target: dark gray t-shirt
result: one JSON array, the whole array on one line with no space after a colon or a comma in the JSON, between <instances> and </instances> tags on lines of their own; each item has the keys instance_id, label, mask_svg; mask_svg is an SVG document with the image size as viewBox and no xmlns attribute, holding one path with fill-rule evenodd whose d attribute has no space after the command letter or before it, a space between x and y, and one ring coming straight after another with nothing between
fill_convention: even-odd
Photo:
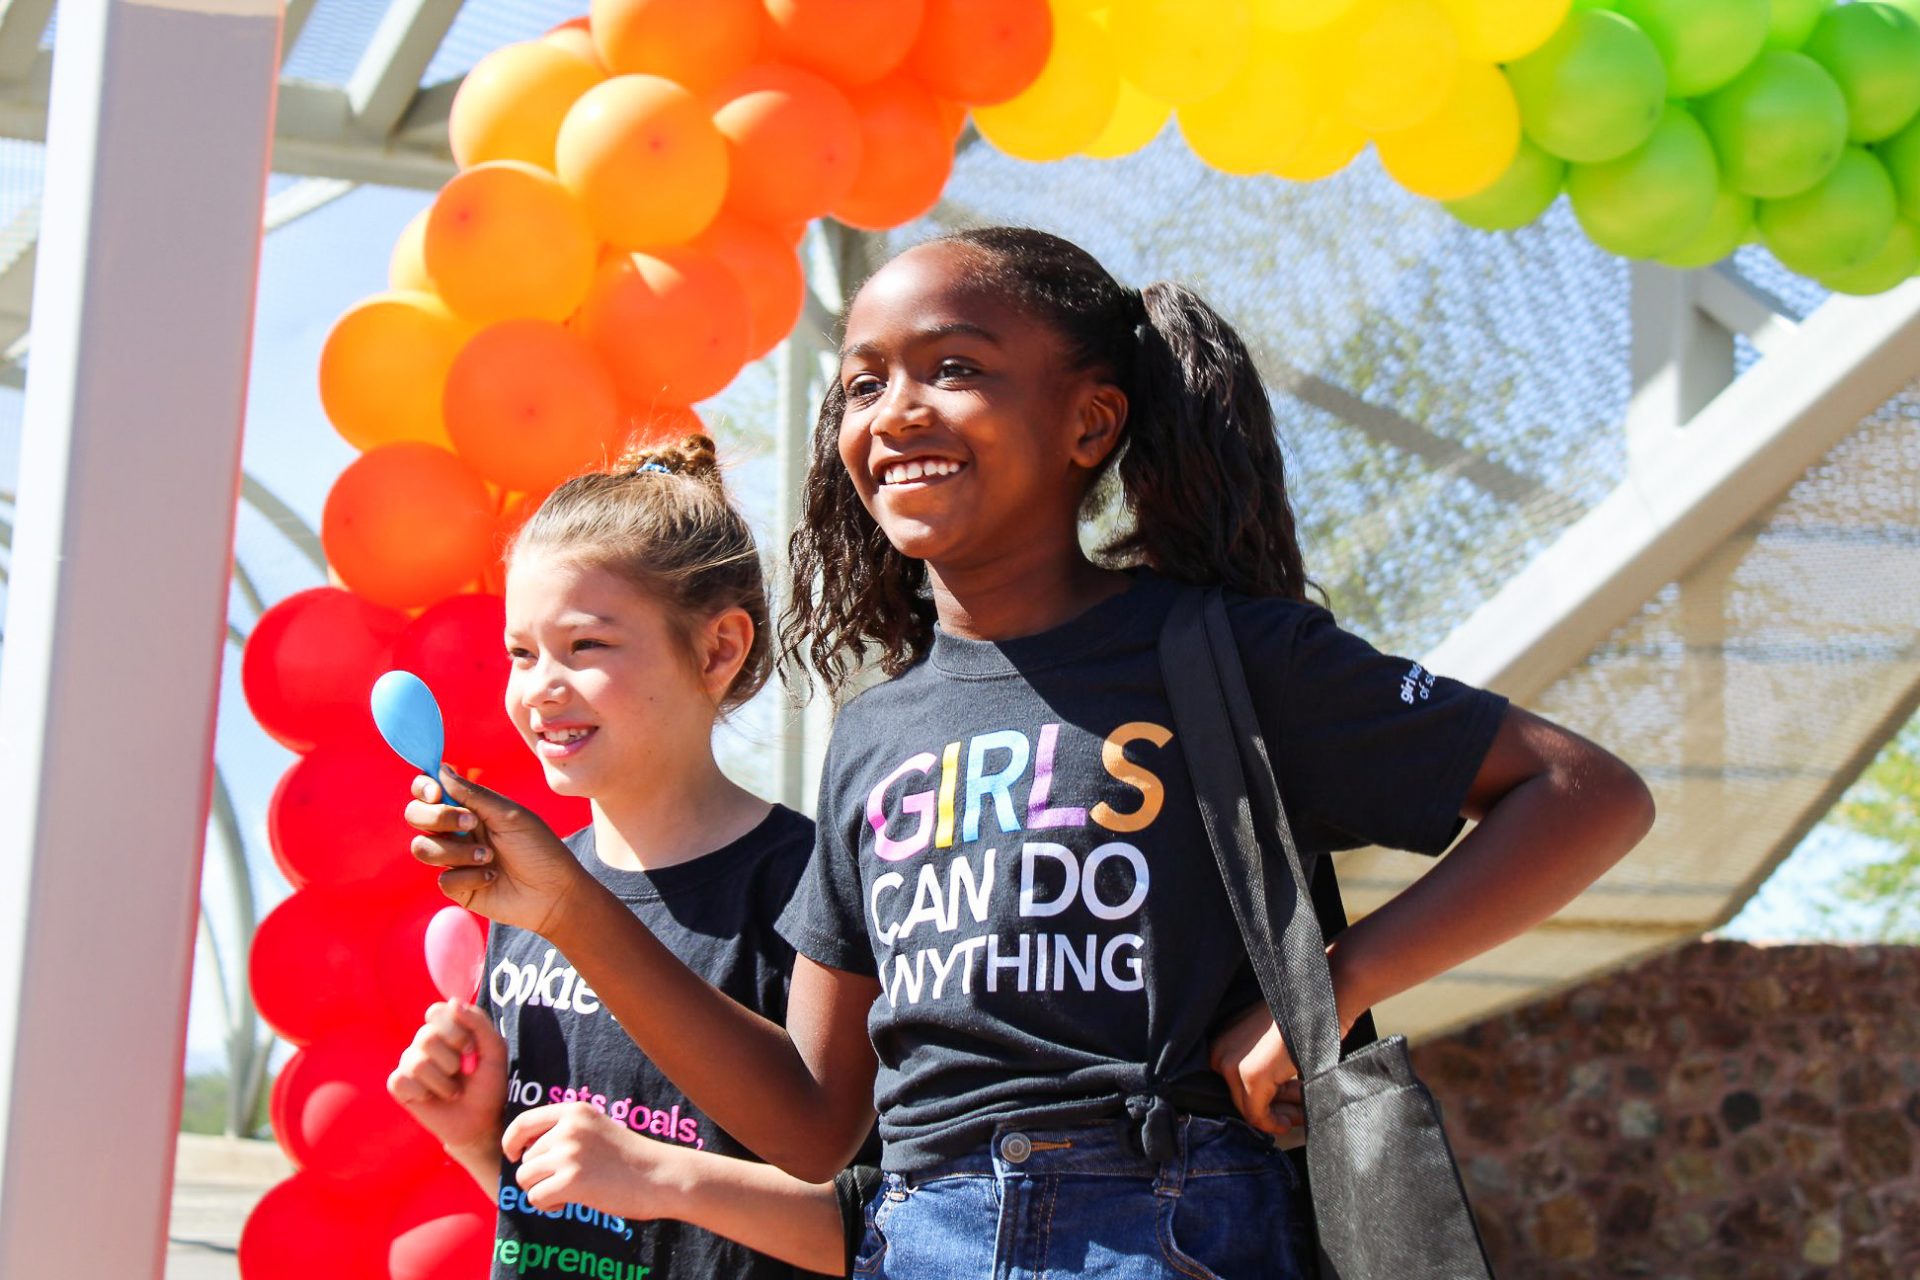
<instances>
[{"instance_id":1,"label":"dark gray t-shirt","mask_svg":"<svg viewBox=\"0 0 1920 1280\"><path fill-rule=\"evenodd\" d=\"M997 644L938 634L926 659L849 703L836 724L823 775L815 854L779 928L801 954L830 967L879 977L883 991L868 1020L880 1064L875 1093L887 1169L923 1170L982 1145L1000 1122L1057 1122L1170 1107L1211 1114L1232 1112L1223 1081L1208 1068L1208 1037L1221 1021L1261 999L1202 830L1160 675L1156 642L1180 586L1141 571L1128 590L1050 632ZM1460 831L1460 806L1504 714L1505 698L1437 677L1413 661L1382 655L1312 604L1228 596L1229 611L1286 807L1304 858L1370 843L1438 855Z\"/></svg>"},{"instance_id":2,"label":"dark gray t-shirt","mask_svg":"<svg viewBox=\"0 0 1920 1280\"><path fill-rule=\"evenodd\" d=\"M508 1043L508 1120L534 1106L579 1100L650 1138L729 1156L755 1158L686 1098L635 1045L568 961L538 934L496 923L490 927L481 1005L495 1019ZM793 950L775 933L773 921L788 903L812 846L812 824L803 816L777 805L752 832L704 857L649 873L612 868L598 858L590 826L566 840L585 867L631 909L674 955L733 999L780 1023L785 1017ZM578 1205L544 1213L527 1202L515 1182L516 1166L503 1158L497 1202L499 1210L493 1277L612 1276L624 1280L709 1280L717 1276L785 1280L810 1274L691 1225L673 1221L630 1221Z\"/></svg>"}]
</instances>

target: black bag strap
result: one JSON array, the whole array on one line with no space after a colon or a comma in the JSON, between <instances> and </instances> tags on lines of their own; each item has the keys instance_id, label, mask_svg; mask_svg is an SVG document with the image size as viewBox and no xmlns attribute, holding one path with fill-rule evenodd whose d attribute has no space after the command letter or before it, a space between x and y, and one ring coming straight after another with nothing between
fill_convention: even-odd
<instances>
[{"instance_id":1,"label":"black bag strap","mask_svg":"<svg viewBox=\"0 0 1920 1280\"><path fill-rule=\"evenodd\" d=\"M1296 845L1273 778L1220 590L1182 592L1163 627L1159 654L1165 685L1211 848L1257 979L1304 1081L1314 1078L1340 1061L1340 1027L1322 933ZM1270 876L1256 833L1261 829L1277 833L1284 856ZM1275 921L1282 922L1278 939L1272 931Z\"/></svg>"}]
</instances>

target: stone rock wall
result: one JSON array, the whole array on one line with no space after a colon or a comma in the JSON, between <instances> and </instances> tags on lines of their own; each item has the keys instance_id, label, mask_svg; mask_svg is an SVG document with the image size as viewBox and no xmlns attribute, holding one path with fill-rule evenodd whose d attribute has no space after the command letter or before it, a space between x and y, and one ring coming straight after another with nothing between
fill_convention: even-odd
<instances>
[{"instance_id":1,"label":"stone rock wall","mask_svg":"<svg viewBox=\"0 0 1920 1280\"><path fill-rule=\"evenodd\" d=\"M1707 940L1415 1048L1416 1065L1441 1102L1450 1139L1501 1280L1585 1280L1602 1276L1721 1280L1920 1280L1920 948L1779 945Z\"/></svg>"}]
</instances>

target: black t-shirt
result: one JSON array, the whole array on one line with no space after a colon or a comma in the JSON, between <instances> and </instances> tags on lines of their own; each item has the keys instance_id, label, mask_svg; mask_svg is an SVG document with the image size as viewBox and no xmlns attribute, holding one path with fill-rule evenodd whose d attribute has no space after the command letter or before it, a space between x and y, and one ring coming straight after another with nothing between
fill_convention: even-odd
<instances>
[{"instance_id":1,"label":"black t-shirt","mask_svg":"<svg viewBox=\"0 0 1920 1280\"><path fill-rule=\"evenodd\" d=\"M868 1024L881 1063L875 1089L887 1169L921 1171L982 1145L998 1122L1042 1123L1173 1108L1219 1115L1232 1112L1224 1082L1208 1068L1208 1036L1223 1018L1261 999L1198 817L1161 677L1157 649L1162 623L1182 587L1142 571L1127 590L1052 631L998 644L938 634L926 659L852 701L838 718L823 774L816 853L779 928L801 953L824 965L879 977L883 989ZM1502 718L1506 701L1377 652L1309 603L1228 596L1229 613L1287 810L1304 858L1371 843L1438 855L1458 835L1460 806Z\"/></svg>"},{"instance_id":2,"label":"black t-shirt","mask_svg":"<svg viewBox=\"0 0 1920 1280\"><path fill-rule=\"evenodd\" d=\"M584 1100L640 1134L724 1155L754 1158L691 1103L638 1049L564 957L537 934L495 923L490 930L481 1004L495 1018L508 1044L507 1120L536 1105ZM753 831L710 855L649 873L616 869L598 859L591 827L566 840L584 866L634 911L669 950L730 997L780 1023L784 1020L794 951L773 928L804 869L813 841L813 823L778 805ZM808 1274L701 1229L673 1221L629 1221L580 1206L544 1213L529 1206L514 1180L515 1165L502 1159L493 1277L592 1276L631 1280L709 1280L717 1276L786 1280Z\"/></svg>"}]
</instances>

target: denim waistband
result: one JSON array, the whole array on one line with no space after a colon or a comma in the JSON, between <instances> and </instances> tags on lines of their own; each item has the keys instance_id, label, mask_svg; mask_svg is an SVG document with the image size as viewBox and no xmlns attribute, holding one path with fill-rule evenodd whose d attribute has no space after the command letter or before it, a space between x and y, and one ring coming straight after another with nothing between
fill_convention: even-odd
<instances>
[{"instance_id":1,"label":"denim waistband","mask_svg":"<svg viewBox=\"0 0 1920 1280\"><path fill-rule=\"evenodd\" d=\"M1164 1157L1145 1153L1138 1121L1122 1118L1071 1126L1026 1128L1016 1123L1001 1123L985 1147L951 1159L934 1168L890 1176L909 1186L953 1176L1041 1176L1061 1173L1159 1178L1171 1163L1182 1167L1185 1177L1256 1169L1276 1153L1274 1141L1238 1120L1182 1114L1170 1117L1169 1150Z\"/></svg>"}]
</instances>

